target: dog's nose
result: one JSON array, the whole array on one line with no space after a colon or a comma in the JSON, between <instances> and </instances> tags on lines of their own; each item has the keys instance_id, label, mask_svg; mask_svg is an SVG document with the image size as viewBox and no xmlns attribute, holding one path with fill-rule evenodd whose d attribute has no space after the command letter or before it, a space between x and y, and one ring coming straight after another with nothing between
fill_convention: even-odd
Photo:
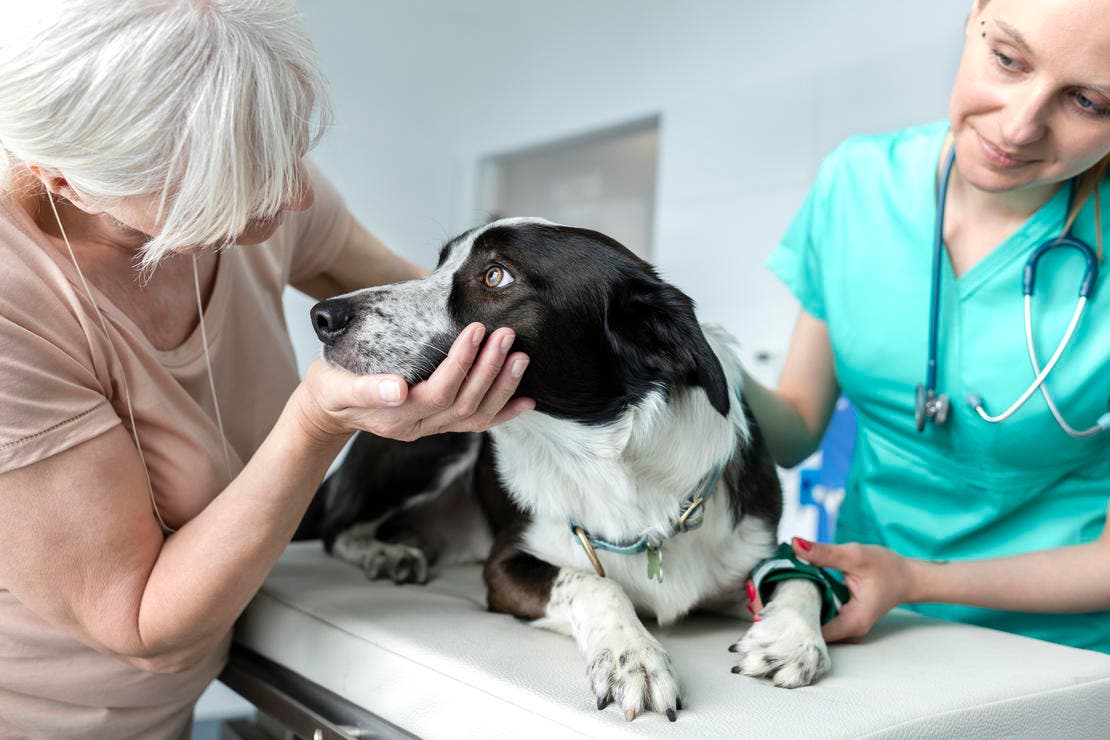
<instances>
[{"instance_id":1,"label":"dog's nose","mask_svg":"<svg viewBox=\"0 0 1110 740\"><path fill-rule=\"evenodd\" d=\"M353 319L354 313L348 301L332 299L318 303L311 309L311 318L315 332L322 342L331 344L345 332Z\"/></svg>"}]
</instances>

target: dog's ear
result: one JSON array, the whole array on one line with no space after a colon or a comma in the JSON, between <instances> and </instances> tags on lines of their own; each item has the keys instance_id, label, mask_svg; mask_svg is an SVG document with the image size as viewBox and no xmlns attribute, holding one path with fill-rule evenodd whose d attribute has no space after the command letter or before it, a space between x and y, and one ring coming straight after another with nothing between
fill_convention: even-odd
<instances>
[{"instance_id":1,"label":"dog's ear","mask_svg":"<svg viewBox=\"0 0 1110 740\"><path fill-rule=\"evenodd\" d=\"M710 347L695 316L693 301L678 289L659 280L645 277L632 277L615 284L610 294L606 318L606 330L610 344L619 357L632 385L649 385L660 380L702 387L714 408L724 416L728 415L730 404L729 389L719 360Z\"/></svg>"}]
</instances>

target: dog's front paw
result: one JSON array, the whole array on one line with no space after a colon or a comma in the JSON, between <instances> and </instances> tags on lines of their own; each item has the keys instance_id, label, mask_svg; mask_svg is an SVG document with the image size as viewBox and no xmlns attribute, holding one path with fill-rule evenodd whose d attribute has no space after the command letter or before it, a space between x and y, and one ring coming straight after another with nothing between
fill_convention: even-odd
<instances>
[{"instance_id":1,"label":"dog's front paw","mask_svg":"<svg viewBox=\"0 0 1110 740\"><path fill-rule=\"evenodd\" d=\"M827 672L831 664L826 646L821 635L805 617L791 609L776 609L774 604L769 604L761 613L760 621L754 623L739 641L730 646L729 651L738 654L737 664L732 670L749 676L769 678L777 687L794 688L810 685Z\"/></svg>"},{"instance_id":2,"label":"dog's front paw","mask_svg":"<svg viewBox=\"0 0 1110 740\"><path fill-rule=\"evenodd\" d=\"M679 685L669 657L660 644L646 633L636 636L616 635L611 639L603 641L603 645L589 657L587 674L596 697L599 711L613 701L622 709L627 720L631 721L640 711L647 710L665 714L670 721L675 721L677 711L681 706Z\"/></svg>"}]
</instances>

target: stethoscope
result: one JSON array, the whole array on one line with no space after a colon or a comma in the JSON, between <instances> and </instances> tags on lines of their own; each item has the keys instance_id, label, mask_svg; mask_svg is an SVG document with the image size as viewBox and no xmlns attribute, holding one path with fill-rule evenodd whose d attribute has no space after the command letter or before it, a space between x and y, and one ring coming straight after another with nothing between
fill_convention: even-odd
<instances>
[{"instance_id":1,"label":"stethoscope","mask_svg":"<svg viewBox=\"0 0 1110 740\"><path fill-rule=\"evenodd\" d=\"M1044 242L1031 254L1024 268L1022 284L1027 348L1035 379L1007 410L994 417L985 411L983 400L978 394L969 394L967 402L985 422L996 423L1004 421L1018 411L1039 388L1058 425L1068 434L1076 438L1089 437L1110 429L1110 412L1103 414L1095 425L1083 430L1076 430L1067 423L1059 412L1045 382L1066 348L1093 292L1098 278L1098 263L1094 250L1087 244L1073 236L1070 225L1061 236ZM1031 306L1038 263L1043 255L1056 248L1076 249L1085 258L1086 264L1075 310L1065 333L1049 361L1042 369L1039 364L1032 335ZM925 384L917 384L914 413L917 431L924 431L927 419L943 425L948 417L950 403L947 394L936 394L938 321L942 263L944 214L949 179L955 160L955 149L953 145L947 156L939 186L935 230L927 368ZM1069 205L1066 213L1070 213L1076 194L1075 181L1070 186Z\"/></svg>"}]
</instances>

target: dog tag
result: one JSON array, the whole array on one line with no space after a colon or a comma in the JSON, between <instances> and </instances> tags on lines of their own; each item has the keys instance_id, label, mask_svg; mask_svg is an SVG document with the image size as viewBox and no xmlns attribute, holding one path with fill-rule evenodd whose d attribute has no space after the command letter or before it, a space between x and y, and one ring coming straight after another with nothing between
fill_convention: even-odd
<instances>
[{"instance_id":1,"label":"dog tag","mask_svg":"<svg viewBox=\"0 0 1110 740\"><path fill-rule=\"evenodd\" d=\"M661 557L661 549L649 547L645 550L647 557L647 576L649 580L653 578L662 583Z\"/></svg>"}]
</instances>

